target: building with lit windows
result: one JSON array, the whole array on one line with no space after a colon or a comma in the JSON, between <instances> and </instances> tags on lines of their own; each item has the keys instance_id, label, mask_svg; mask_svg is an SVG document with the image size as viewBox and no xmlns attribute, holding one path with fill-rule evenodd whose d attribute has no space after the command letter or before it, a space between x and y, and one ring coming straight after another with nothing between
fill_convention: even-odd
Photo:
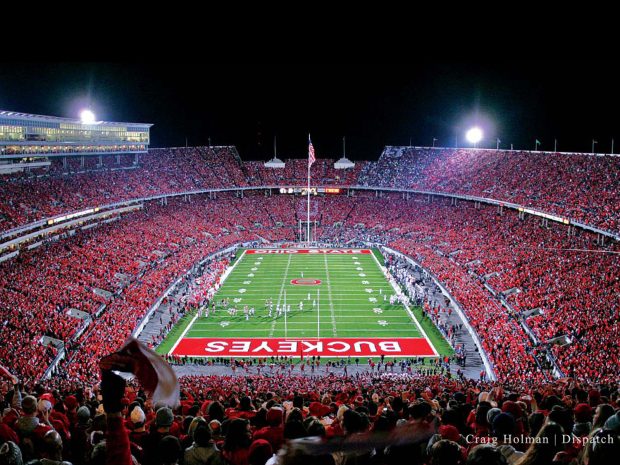
<instances>
[{"instance_id":1,"label":"building with lit windows","mask_svg":"<svg viewBox=\"0 0 620 465\"><path fill-rule=\"evenodd\" d=\"M137 162L138 154L148 152L151 124L96 121L84 121L77 119L37 115L0 110L0 172L17 171L26 168L49 166L49 158L57 157L94 156L134 154Z\"/></svg>"}]
</instances>

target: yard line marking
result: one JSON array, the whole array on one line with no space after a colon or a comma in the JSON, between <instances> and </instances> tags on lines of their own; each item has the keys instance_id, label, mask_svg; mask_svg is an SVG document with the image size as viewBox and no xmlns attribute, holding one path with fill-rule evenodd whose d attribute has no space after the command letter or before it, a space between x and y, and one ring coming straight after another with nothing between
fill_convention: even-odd
<instances>
[{"instance_id":1,"label":"yard line marking","mask_svg":"<svg viewBox=\"0 0 620 465\"><path fill-rule=\"evenodd\" d=\"M325 271L326 275L326 281L328 293L328 297L330 308L332 325L333 329L333 336L336 337L337 335L335 315L333 302L332 297L330 280L329 267L327 261L327 254L324 254Z\"/></svg>"},{"instance_id":2,"label":"yard line marking","mask_svg":"<svg viewBox=\"0 0 620 465\"><path fill-rule=\"evenodd\" d=\"M287 265L285 269L283 278L278 299L276 306L278 306L279 305L282 298L284 288L286 284L287 280L287 275L290 265L292 256L294 255L290 254L288 256ZM277 320L275 317L274 318L271 325L270 331L268 337L272 337L274 333ZM286 311L286 309L283 310Z\"/></svg>"}]
</instances>

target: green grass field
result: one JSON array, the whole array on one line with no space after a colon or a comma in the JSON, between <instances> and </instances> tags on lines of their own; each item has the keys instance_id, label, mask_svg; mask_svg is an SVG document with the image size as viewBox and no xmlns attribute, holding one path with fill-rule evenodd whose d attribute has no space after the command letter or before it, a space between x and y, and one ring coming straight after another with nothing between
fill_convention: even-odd
<instances>
[{"instance_id":1,"label":"green grass field","mask_svg":"<svg viewBox=\"0 0 620 465\"><path fill-rule=\"evenodd\" d=\"M232 270L215 296L216 303L229 298L229 307L237 307L237 316L231 316L226 308L220 306L207 317L187 316L178 323L158 349L159 353L169 353L180 338L209 338L224 337L247 338L285 338L296 339L339 338L424 337L419 326L402 304L389 305L389 297L396 292L386 278L379 264L383 257L377 252L369 254L243 254L236 261ZM451 354L452 350L430 321L424 321L422 327L430 341L440 355ZM303 278L321 280L320 285L294 285L291 280ZM282 305L290 305L290 313L276 317L276 305ZM247 321L243 311L245 305L255 308L255 315ZM270 298L274 304L271 318L265 302ZM420 309L411 308L414 314L420 315Z\"/></svg>"}]
</instances>

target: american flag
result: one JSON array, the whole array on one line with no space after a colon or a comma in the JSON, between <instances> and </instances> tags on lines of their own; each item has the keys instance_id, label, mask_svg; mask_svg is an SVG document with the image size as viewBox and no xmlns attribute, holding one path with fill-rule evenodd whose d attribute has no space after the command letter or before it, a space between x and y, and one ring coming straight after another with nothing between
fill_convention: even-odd
<instances>
[{"instance_id":1,"label":"american flag","mask_svg":"<svg viewBox=\"0 0 620 465\"><path fill-rule=\"evenodd\" d=\"M310 166L316 161L315 156L315 152L309 134L309 138L308 157L308 165Z\"/></svg>"}]
</instances>

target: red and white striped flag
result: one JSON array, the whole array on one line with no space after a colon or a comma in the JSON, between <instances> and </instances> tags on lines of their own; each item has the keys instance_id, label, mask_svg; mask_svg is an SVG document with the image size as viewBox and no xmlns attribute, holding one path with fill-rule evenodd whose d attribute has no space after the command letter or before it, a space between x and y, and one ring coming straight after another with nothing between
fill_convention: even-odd
<instances>
[{"instance_id":1,"label":"red and white striped flag","mask_svg":"<svg viewBox=\"0 0 620 465\"><path fill-rule=\"evenodd\" d=\"M119 351L104 357L100 361L100 368L104 370L115 370L135 374L147 393L153 396L153 402L160 402L173 408L179 405L179 384L175 373L170 365L158 354L134 338L129 338Z\"/></svg>"},{"instance_id":2,"label":"red and white striped flag","mask_svg":"<svg viewBox=\"0 0 620 465\"><path fill-rule=\"evenodd\" d=\"M10 379L13 384L17 384L18 382L18 378L10 372L7 368L2 365L0 365L0 377Z\"/></svg>"},{"instance_id":3,"label":"red and white striped flag","mask_svg":"<svg viewBox=\"0 0 620 465\"><path fill-rule=\"evenodd\" d=\"M308 165L309 167L316 161L314 148L309 135L308 157Z\"/></svg>"}]
</instances>

